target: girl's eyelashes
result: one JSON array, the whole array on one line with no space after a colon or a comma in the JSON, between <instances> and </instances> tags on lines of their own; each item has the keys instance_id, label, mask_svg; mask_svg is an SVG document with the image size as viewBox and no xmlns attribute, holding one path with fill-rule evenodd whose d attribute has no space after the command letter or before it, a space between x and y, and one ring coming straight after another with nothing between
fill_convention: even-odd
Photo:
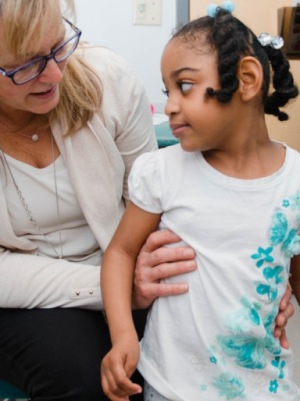
<instances>
[{"instance_id":1,"label":"girl's eyelashes","mask_svg":"<svg viewBox=\"0 0 300 401\"><path fill-rule=\"evenodd\" d=\"M162 93L166 96L169 97L169 91L166 89L162 89Z\"/></svg>"},{"instance_id":2,"label":"girl's eyelashes","mask_svg":"<svg viewBox=\"0 0 300 401\"><path fill-rule=\"evenodd\" d=\"M190 82L176 82L177 86L183 94L187 92L192 88L193 84ZM162 89L162 93L168 97L169 97L169 90L165 89Z\"/></svg>"}]
</instances>

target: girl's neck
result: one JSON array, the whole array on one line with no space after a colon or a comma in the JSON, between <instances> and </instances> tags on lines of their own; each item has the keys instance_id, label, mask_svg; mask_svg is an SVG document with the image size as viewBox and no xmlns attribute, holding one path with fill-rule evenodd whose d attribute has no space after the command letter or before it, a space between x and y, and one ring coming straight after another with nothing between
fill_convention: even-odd
<instances>
[{"instance_id":1,"label":"girl's neck","mask_svg":"<svg viewBox=\"0 0 300 401\"><path fill-rule=\"evenodd\" d=\"M203 152L204 159L214 168L225 175L235 178L244 179L256 179L271 175L280 169L284 163L286 151L284 146L281 144L270 140L265 143L251 148L245 147L243 151L233 152L220 151L216 150Z\"/></svg>"}]
</instances>

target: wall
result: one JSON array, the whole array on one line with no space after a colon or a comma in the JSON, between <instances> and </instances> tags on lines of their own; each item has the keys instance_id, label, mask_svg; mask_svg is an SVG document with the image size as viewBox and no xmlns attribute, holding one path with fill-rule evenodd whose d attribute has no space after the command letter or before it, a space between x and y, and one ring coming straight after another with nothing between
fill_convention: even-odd
<instances>
[{"instance_id":1,"label":"wall","mask_svg":"<svg viewBox=\"0 0 300 401\"><path fill-rule=\"evenodd\" d=\"M75 0L77 12L77 25L83 32L82 38L93 43L102 45L111 48L121 55L132 65L143 82L150 100L156 107L156 111L162 111L165 103L165 98L161 91L162 85L160 70L160 56L165 45L170 38L173 30L176 24L176 0L162 0L162 24L158 26L153 26L133 25L132 21L133 17L133 0Z\"/></svg>"},{"instance_id":2,"label":"wall","mask_svg":"<svg viewBox=\"0 0 300 401\"><path fill-rule=\"evenodd\" d=\"M254 0L249 1L241 0L234 0L235 8L234 15L238 17L256 33L267 32L273 35L279 34L279 24L278 11L281 7L296 5L296 0L269 0L255 1L254 7ZM300 96L292 104L288 106L286 110L291 118L286 122L279 122L274 116L267 116L267 121L269 132L271 137L277 140L283 141L300 151ZM206 9L207 5L213 2L210 0L190 0L190 18L193 19L206 14ZM296 82L300 89L300 60L290 60L291 68L293 74ZM222 0L218 0L218 4L222 4Z\"/></svg>"}]
</instances>

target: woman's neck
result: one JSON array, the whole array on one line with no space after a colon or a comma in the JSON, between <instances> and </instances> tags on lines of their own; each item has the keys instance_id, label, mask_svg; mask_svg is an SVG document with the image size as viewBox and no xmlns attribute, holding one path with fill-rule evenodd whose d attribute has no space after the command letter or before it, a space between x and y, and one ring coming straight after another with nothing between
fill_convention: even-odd
<instances>
[{"instance_id":1,"label":"woman's neck","mask_svg":"<svg viewBox=\"0 0 300 401\"><path fill-rule=\"evenodd\" d=\"M9 113L4 111L0 111L0 129L1 131L2 127L11 132L16 131L22 130L33 123L37 116L35 114L26 112L19 112L15 111L14 113Z\"/></svg>"},{"instance_id":2,"label":"woman's neck","mask_svg":"<svg viewBox=\"0 0 300 401\"><path fill-rule=\"evenodd\" d=\"M10 113L0 110L0 132L7 133L12 133L25 132L29 131L30 132L44 128L48 126L48 121L47 116L43 115L39 115L28 112L18 111L13 112L15 113Z\"/></svg>"}]
</instances>

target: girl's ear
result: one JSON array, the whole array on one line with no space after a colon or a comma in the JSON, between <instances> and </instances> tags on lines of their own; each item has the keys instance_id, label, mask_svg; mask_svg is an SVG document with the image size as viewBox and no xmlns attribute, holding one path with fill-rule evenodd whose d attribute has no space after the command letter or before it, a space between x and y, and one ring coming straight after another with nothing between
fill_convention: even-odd
<instances>
[{"instance_id":1,"label":"girl's ear","mask_svg":"<svg viewBox=\"0 0 300 401\"><path fill-rule=\"evenodd\" d=\"M259 61L255 58L251 56L246 56L241 59L239 63L238 70L239 87L239 91L240 95L244 101L250 100L257 96L261 91L263 83L263 72L262 67Z\"/></svg>"}]
</instances>

